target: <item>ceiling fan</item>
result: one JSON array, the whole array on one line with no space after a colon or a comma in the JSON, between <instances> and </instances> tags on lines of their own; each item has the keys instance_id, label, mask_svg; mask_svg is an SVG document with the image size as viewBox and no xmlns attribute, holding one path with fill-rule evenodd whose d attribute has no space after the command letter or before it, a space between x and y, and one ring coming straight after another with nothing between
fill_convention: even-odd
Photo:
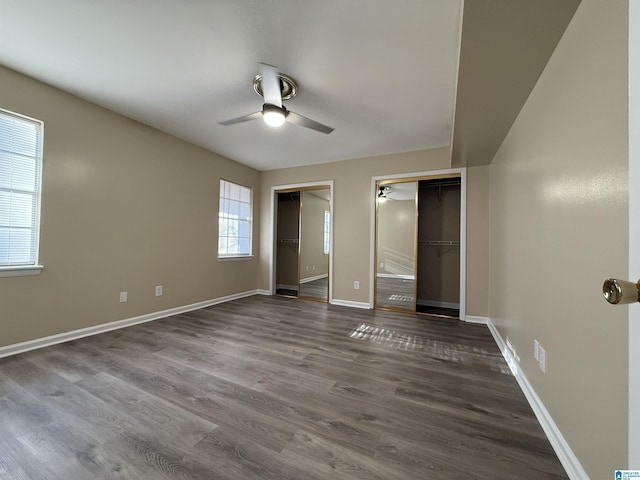
<instances>
[{"instance_id":1,"label":"ceiling fan","mask_svg":"<svg viewBox=\"0 0 640 480\"><path fill-rule=\"evenodd\" d=\"M256 112L221 122L219 123L226 126L262 118L266 124L272 127L278 127L287 122L315 130L322 133L329 134L335 129L327 126L291 111L284 107L281 101L293 98L297 93L297 83L290 77L278 72L274 66L261 63L262 72L253 78L253 87L256 93L264 98L264 103L261 111Z\"/></svg>"}]
</instances>

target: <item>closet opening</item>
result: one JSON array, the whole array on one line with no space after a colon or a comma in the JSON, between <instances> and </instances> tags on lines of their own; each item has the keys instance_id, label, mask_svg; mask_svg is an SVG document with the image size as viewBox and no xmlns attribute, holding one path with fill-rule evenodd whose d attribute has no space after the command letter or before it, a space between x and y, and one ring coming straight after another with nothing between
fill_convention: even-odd
<instances>
[{"instance_id":1,"label":"closet opening","mask_svg":"<svg viewBox=\"0 0 640 480\"><path fill-rule=\"evenodd\" d=\"M274 224L275 228L274 262L275 270L275 294L325 302L329 301L331 238L331 185L320 185L307 187L274 191L275 199Z\"/></svg>"},{"instance_id":2,"label":"closet opening","mask_svg":"<svg viewBox=\"0 0 640 480\"><path fill-rule=\"evenodd\" d=\"M418 223L416 312L458 318L460 310L460 230L461 182L459 178L420 180L418 184Z\"/></svg>"},{"instance_id":3,"label":"closet opening","mask_svg":"<svg viewBox=\"0 0 640 480\"><path fill-rule=\"evenodd\" d=\"M277 226L276 284L276 294L293 297L297 297L299 293L298 271L299 247L300 191L284 192L277 193Z\"/></svg>"},{"instance_id":4,"label":"closet opening","mask_svg":"<svg viewBox=\"0 0 640 480\"><path fill-rule=\"evenodd\" d=\"M461 201L462 195L460 174L445 174L424 177L382 180L376 181L376 198L374 308L456 318L460 318L460 276L461 252L460 247L461 225Z\"/></svg>"}]
</instances>

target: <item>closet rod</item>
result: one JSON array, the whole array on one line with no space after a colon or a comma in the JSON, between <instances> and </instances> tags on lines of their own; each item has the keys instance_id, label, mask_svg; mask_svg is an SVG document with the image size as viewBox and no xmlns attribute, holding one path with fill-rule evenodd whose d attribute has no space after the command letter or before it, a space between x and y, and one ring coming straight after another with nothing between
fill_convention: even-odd
<instances>
[{"instance_id":1,"label":"closet rod","mask_svg":"<svg viewBox=\"0 0 640 480\"><path fill-rule=\"evenodd\" d=\"M427 183L419 185L419 188L432 188L450 186L460 186L461 182L459 180L457 181L440 182L434 183Z\"/></svg>"},{"instance_id":2,"label":"closet rod","mask_svg":"<svg viewBox=\"0 0 640 480\"><path fill-rule=\"evenodd\" d=\"M442 246L460 246L460 242L458 241L420 241L417 243L421 245Z\"/></svg>"}]
</instances>

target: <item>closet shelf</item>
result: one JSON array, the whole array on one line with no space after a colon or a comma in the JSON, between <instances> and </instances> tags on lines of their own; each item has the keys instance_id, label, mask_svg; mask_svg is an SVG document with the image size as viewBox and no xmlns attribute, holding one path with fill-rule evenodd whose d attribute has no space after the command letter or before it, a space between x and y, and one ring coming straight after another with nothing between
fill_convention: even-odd
<instances>
[{"instance_id":1,"label":"closet shelf","mask_svg":"<svg viewBox=\"0 0 640 480\"><path fill-rule=\"evenodd\" d=\"M461 246L459 241L449 241L433 240L431 241L421 241L417 242L421 245L440 246L453 246L457 247Z\"/></svg>"},{"instance_id":2,"label":"closet shelf","mask_svg":"<svg viewBox=\"0 0 640 480\"><path fill-rule=\"evenodd\" d=\"M287 239L288 238L286 238L279 239L280 244L281 243L286 243L297 244L299 243L299 239L295 238Z\"/></svg>"}]
</instances>

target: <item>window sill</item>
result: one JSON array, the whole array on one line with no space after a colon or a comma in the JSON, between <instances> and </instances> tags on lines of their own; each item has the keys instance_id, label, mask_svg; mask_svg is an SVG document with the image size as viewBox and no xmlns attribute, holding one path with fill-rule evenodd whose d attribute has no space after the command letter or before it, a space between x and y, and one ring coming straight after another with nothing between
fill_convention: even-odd
<instances>
[{"instance_id":1,"label":"window sill","mask_svg":"<svg viewBox=\"0 0 640 480\"><path fill-rule=\"evenodd\" d=\"M240 256L230 256L218 257L217 260L220 261L226 261L247 260L253 260L255 257L252 255L244 255Z\"/></svg>"},{"instance_id":2,"label":"window sill","mask_svg":"<svg viewBox=\"0 0 640 480\"><path fill-rule=\"evenodd\" d=\"M5 277L34 276L39 275L44 267L41 265L30 265L28 266L14 266L0 267L0 278Z\"/></svg>"}]
</instances>

